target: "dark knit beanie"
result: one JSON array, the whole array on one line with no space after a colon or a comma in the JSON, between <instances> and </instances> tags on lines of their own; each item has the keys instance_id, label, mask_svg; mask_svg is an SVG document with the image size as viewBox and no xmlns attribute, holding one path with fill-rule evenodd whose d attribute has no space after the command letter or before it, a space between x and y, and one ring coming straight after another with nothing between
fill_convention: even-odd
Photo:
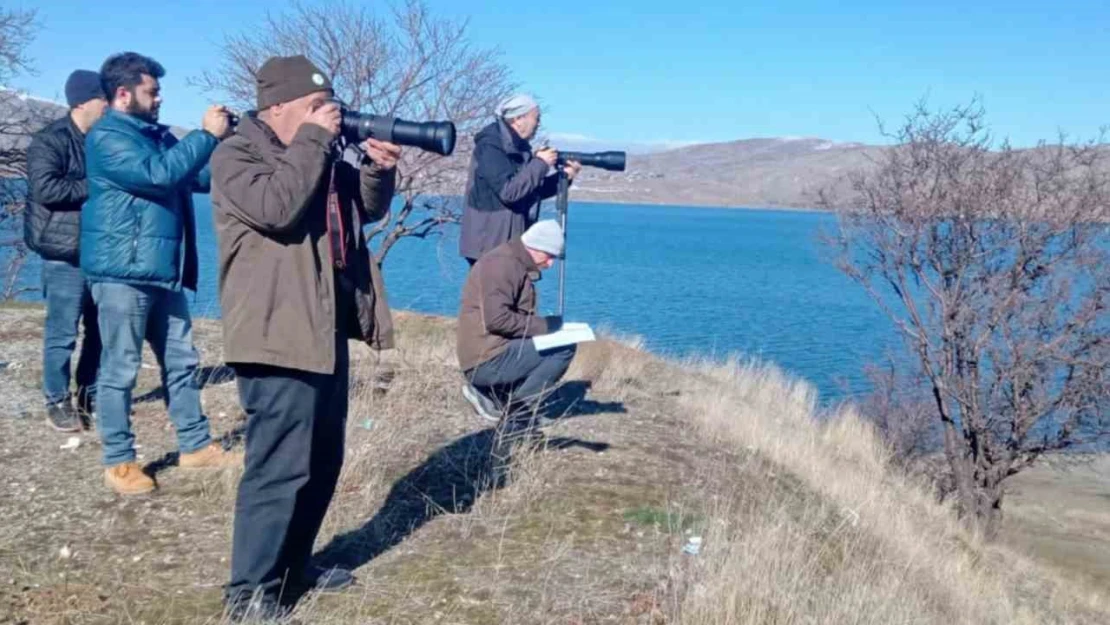
<instances>
[{"instance_id":1,"label":"dark knit beanie","mask_svg":"<svg viewBox=\"0 0 1110 625\"><path fill-rule=\"evenodd\" d=\"M323 72L302 55L285 57L272 57L265 61L256 75L257 91L257 109L260 111L280 103L288 102L318 91L327 91L329 96L333 94L331 81Z\"/></svg>"},{"instance_id":2,"label":"dark knit beanie","mask_svg":"<svg viewBox=\"0 0 1110 625\"><path fill-rule=\"evenodd\" d=\"M70 74L65 85L65 94L69 108L73 108L96 98L105 98L99 74L89 70L76 70Z\"/></svg>"}]
</instances>

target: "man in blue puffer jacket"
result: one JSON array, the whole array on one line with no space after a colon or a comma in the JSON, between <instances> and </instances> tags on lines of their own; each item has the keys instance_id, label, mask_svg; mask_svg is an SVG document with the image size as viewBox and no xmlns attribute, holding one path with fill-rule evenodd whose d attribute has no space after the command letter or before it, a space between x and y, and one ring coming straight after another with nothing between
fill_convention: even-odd
<instances>
[{"instance_id":1,"label":"man in blue puffer jacket","mask_svg":"<svg viewBox=\"0 0 1110 625\"><path fill-rule=\"evenodd\" d=\"M106 484L120 494L141 494L155 489L155 483L135 461L134 437L130 426L131 394L140 368L143 337L149 341L161 367L169 414L176 429L182 467L212 467L235 463L239 457L225 452L211 437L208 421L201 410L196 370L199 360L192 338L190 313L183 289L196 290L198 267L192 192L209 192L208 160L219 141L229 131L228 112L218 105L207 110L201 127L178 142L166 126L156 123L161 102L159 81L165 70L154 60L132 52L111 56L103 65L100 76L111 108L85 139L89 197L81 211L80 260L100 313L98 322L103 346L98 392L98 429L103 445Z\"/></svg>"}]
</instances>

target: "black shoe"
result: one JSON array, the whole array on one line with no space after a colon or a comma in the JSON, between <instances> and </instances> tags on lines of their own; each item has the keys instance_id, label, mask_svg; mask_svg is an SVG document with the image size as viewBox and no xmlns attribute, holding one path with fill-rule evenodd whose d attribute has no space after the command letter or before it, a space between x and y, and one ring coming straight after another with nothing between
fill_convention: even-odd
<instances>
[{"instance_id":1,"label":"black shoe","mask_svg":"<svg viewBox=\"0 0 1110 625\"><path fill-rule=\"evenodd\" d=\"M502 411L493 400L480 391L470 383L464 383L462 389L462 394L478 415L484 419L491 422L497 422L501 419Z\"/></svg>"},{"instance_id":2,"label":"black shoe","mask_svg":"<svg viewBox=\"0 0 1110 625\"><path fill-rule=\"evenodd\" d=\"M281 604L276 597L268 594L263 594L255 597L247 597L235 600L228 600L228 617L231 623L262 624L291 623L286 620L292 609Z\"/></svg>"},{"instance_id":3,"label":"black shoe","mask_svg":"<svg viewBox=\"0 0 1110 625\"><path fill-rule=\"evenodd\" d=\"M48 405L46 410L47 420L50 426L57 431L62 432L80 432L82 428L80 420L76 412L68 400L65 401Z\"/></svg>"},{"instance_id":4,"label":"black shoe","mask_svg":"<svg viewBox=\"0 0 1110 625\"><path fill-rule=\"evenodd\" d=\"M328 568L311 565L301 575L301 586L305 591L330 592L342 590L354 584L357 579L350 570L338 567L332 567Z\"/></svg>"}]
</instances>

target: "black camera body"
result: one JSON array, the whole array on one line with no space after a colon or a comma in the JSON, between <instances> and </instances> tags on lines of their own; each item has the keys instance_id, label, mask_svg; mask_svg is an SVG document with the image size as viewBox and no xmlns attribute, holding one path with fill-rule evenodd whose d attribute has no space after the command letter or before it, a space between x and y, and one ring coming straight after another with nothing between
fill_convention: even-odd
<instances>
[{"instance_id":1,"label":"black camera body","mask_svg":"<svg viewBox=\"0 0 1110 625\"><path fill-rule=\"evenodd\" d=\"M452 121L426 122L414 122L396 118L365 113L350 110L337 100L331 100L340 105L341 115L340 135L349 143L360 143L370 138L397 144L417 147L423 150L445 156L449 155L453 152L456 142L456 128ZM238 125L241 116L229 111L228 116L230 125L234 127Z\"/></svg>"},{"instance_id":2,"label":"black camera body","mask_svg":"<svg viewBox=\"0 0 1110 625\"><path fill-rule=\"evenodd\" d=\"M624 171L626 167L626 153L621 151L610 151L593 153L577 152L569 152L559 151L557 160L559 165L564 165L568 162L573 161L580 163L583 166L594 167L611 171Z\"/></svg>"}]
</instances>

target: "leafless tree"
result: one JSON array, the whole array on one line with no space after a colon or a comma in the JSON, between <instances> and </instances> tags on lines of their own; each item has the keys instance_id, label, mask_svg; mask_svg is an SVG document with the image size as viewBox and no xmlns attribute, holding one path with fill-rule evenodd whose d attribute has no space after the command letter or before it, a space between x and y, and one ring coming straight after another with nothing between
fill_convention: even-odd
<instances>
[{"instance_id":1,"label":"leafless tree","mask_svg":"<svg viewBox=\"0 0 1110 625\"><path fill-rule=\"evenodd\" d=\"M879 435L890 447L896 463L905 468L912 468L936 449L936 443L939 439L939 429L930 417L932 404L927 393L914 384L919 373L893 358L882 365L868 365L865 371L872 390L858 400L860 412L873 423Z\"/></svg>"},{"instance_id":2,"label":"leafless tree","mask_svg":"<svg viewBox=\"0 0 1110 625\"><path fill-rule=\"evenodd\" d=\"M1023 151L994 141L986 129L982 107L975 101L948 111L931 112L923 102L891 136L895 143L867 170L851 175L852 196L839 212L838 252L840 269L867 289L901 334L932 406L918 418L933 420L939 430L958 510L973 529L990 538L1000 522L1004 481L1048 453L1104 437L1110 361L1110 317L1106 311L1110 289L1110 182L1102 139L1079 145L1060 140ZM824 197L826 208L838 205L837 198Z\"/></svg>"},{"instance_id":3,"label":"leafless tree","mask_svg":"<svg viewBox=\"0 0 1110 625\"><path fill-rule=\"evenodd\" d=\"M381 237L376 254L379 263L401 237L426 238L459 219L458 205L449 196L459 195L464 184L473 134L492 119L493 105L510 91L509 73L495 50L475 47L467 38L467 22L433 17L421 0L409 0L381 16L364 7L338 1L310 7L295 2L283 13L266 15L247 32L227 36L222 43L222 65L190 81L206 91L226 97L231 104L242 109L252 108L255 98L255 72L268 56L303 54L331 75L337 96L354 109L415 120L450 119L456 124L460 137L454 156L444 157L408 148L398 169L398 194L404 202L373 228L369 238Z\"/></svg>"},{"instance_id":4,"label":"leafless tree","mask_svg":"<svg viewBox=\"0 0 1110 625\"><path fill-rule=\"evenodd\" d=\"M27 50L38 29L35 11L0 8L0 206L0 262L4 263L0 271L0 300L9 300L21 292L19 277L29 253L23 242L21 227L23 210L27 200L26 175L26 149L31 135L50 119L52 113L43 107L36 106L11 88L10 81L32 70Z\"/></svg>"}]
</instances>

